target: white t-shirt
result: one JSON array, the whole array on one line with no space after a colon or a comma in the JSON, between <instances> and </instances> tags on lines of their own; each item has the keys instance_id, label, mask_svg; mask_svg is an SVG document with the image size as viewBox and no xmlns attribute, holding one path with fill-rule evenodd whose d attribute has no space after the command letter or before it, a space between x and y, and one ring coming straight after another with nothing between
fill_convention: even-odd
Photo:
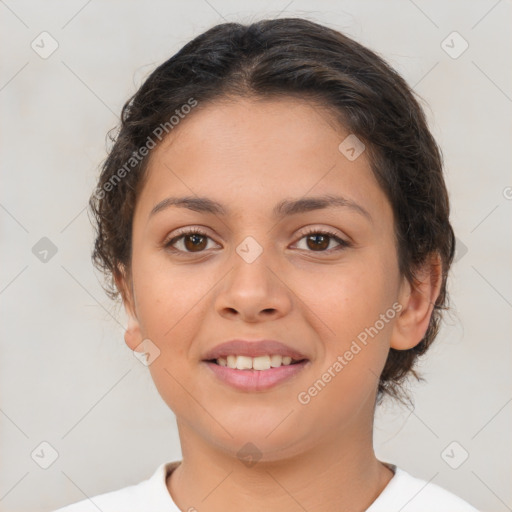
<instances>
[{"instance_id":1,"label":"white t-shirt","mask_svg":"<svg viewBox=\"0 0 512 512\"><path fill-rule=\"evenodd\" d=\"M436 485L414 477L392 464L385 463L395 474L378 497L365 512L478 512L478 510L457 496ZM179 465L181 461L162 463L150 478L137 484L95 496L58 509L53 512L111 512L181 512L173 500L167 489L166 480L169 473Z\"/></svg>"}]
</instances>

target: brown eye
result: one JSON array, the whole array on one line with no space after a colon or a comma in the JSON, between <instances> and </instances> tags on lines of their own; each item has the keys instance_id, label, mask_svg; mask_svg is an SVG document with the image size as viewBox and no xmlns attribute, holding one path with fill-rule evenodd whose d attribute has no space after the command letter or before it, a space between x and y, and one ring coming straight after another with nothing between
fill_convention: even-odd
<instances>
[{"instance_id":1,"label":"brown eye","mask_svg":"<svg viewBox=\"0 0 512 512\"><path fill-rule=\"evenodd\" d=\"M176 252L192 253L201 252L207 247L209 238L204 232L197 229L192 229L190 230L184 231L179 235L174 237L164 244L164 247ZM178 244L181 247L173 247Z\"/></svg>"},{"instance_id":2,"label":"brown eye","mask_svg":"<svg viewBox=\"0 0 512 512\"><path fill-rule=\"evenodd\" d=\"M323 234L315 234L313 235L309 235L306 237L308 246L310 248L313 250L324 250L328 248L329 244L329 240L330 236L327 236Z\"/></svg>"},{"instance_id":3,"label":"brown eye","mask_svg":"<svg viewBox=\"0 0 512 512\"><path fill-rule=\"evenodd\" d=\"M334 233L317 229L313 229L303 235L301 240L306 239L305 245L307 250L311 252L329 252L346 248L350 246L349 242L342 239ZM331 241L335 241L339 247L329 248Z\"/></svg>"},{"instance_id":4,"label":"brown eye","mask_svg":"<svg viewBox=\"0 0 512 512\"><path fill-rule=\"evenodd\" d=\"M207 244L206 239L208 238L201 235L195 234L190 235L185 235L183 238L186 249L192 252L196 250L201 250L205 248Z\"/></svg>"}]
</instances>

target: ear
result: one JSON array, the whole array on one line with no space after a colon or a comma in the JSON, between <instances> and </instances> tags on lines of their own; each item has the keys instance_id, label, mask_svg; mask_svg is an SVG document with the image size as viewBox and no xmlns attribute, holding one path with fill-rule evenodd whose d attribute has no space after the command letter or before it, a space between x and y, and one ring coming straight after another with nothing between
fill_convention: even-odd
<instances>
[{"instance_id":1,"label":"ear","mask_svg":"<svg viewBox=\"0 0 512 512\"><path fill-rule=\"evenodd\" d=\"M139 322L137 316L135 304L135 296L133 292L133 287L131 277L124 267L121 267L114 277L116 286L121 295L123 303L128 319L128 325L125 332L124 337L126 344L131 350L135 350L142 342L143 339ZM139 352L144 351L140 347Z\"/></svg>"},{"instance_id":2,"label":"ear","mask_svg":"<svg viewBox=\"0 0 512 512\"><path fill-rule=\"evenodd\" d=\"M435 304L440 292L442 280L442 266L441 259L438 253L434 253L427 260L415 273L414 283L412 284L404 277L398 299L403 308L394 325L391 340L391 348L398 350L405 350L413 348L422 340L427 330Z\"/></svg>"}]
</instances>

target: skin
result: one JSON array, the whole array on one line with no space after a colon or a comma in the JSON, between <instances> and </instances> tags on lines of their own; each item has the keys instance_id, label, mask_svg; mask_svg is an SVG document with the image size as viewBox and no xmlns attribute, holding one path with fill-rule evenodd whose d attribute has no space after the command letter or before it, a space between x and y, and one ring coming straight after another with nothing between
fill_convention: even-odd
<instances>
[{"instance_id":1,"label":"skin","mask_svg":"<svg viewBox=\"0 0 512 512\"><path fill-rule=\"evenodd\" d=\"M176 415L183 456L181 465L167 478L167 488L180 509L207 511L316 510L329 511L363 511L379 496L394 474L375 457L372 439L374 409L378 380L390 347L401 350L415 346L424 336L440 286L440 261L434 260L418 271L418 280L413 286L399 274L391 205L373 176L365 152L351 162L337 148L349 133L340 127L318 106L292 98L258 100L245 98L199 106L151 153L147 181L139 195L134 216L131 268L117 279L129 320L124 339L131 350L142 351L141 341L149 338L161 353L148 367L160 395ZM232 338L280 340L306 354L310 361L305 368L291 379L264 392L241 392L220 381L201 360L207 349ZM371 326L397 301L403 308L306 406L297 400L347 349L364 329ZM364 207L372 220L347 207L330 208L274 219L270 211L280 200L339 194ZM168 196L206 196L223 204L231 213L225 217L171 206L150 217L151 208ZM208 235L197 250L189 237L173 243L182 256L163 246L179 228L197 226ZM331 237L319 248L304 235L308 228L328 229L353 245L343 248ZM254 238L264 251L252 264L242 259L235 250L248 235ZM259 462L248 468L236 454L249 441L262 453Z\"/></svg>"}]
</instances>

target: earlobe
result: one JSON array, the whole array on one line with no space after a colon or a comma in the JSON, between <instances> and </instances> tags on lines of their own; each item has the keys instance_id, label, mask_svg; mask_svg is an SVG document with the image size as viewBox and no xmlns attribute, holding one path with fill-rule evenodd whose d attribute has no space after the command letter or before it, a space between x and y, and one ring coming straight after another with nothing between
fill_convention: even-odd
<instances>
[{"instance_id":1,"label":"earlobe","mask_svg":"<svg viewBox=\"0 0 512 512\"><path fill-rule=\"evenodd\" d=\"M411 283L404 278L399 300L403 307L394 325L390 347L398 350L407 350L416 346L424 337L429 325L435 303L439 295L442 281L442 265L440 257L437 253L430 257L416 273L414 283Z\"/></svg>"},{"instance_id":2,"label":"earlobe","mask_svg":"<svg viewBox=\"0 0 512 512\"><path fill-rule=\"evenodd\" d=\"M121 269L118 274L115 275L115 280L116 286L121 295L123 304L128 320L128 325L125 331L124 336L125 342L131 350L135 350L142 342L142 338L140 326L137 317L135 305L135 299L130 279L126 275L125 269Z\"/></svg>"},{"instance_id":3,"label":"earlobe","mask_svg":"<svg viewBox=\"0 0 512 512\"><path fill-rule=\"evenodd\" d=\"M137 319L130 313L128 313L128 325L124 334L124 338L127 345L131 350L135 351L142 341L140 326ZM137 351L141 351L140 347Z\"/></svg>"}]
</instances>

